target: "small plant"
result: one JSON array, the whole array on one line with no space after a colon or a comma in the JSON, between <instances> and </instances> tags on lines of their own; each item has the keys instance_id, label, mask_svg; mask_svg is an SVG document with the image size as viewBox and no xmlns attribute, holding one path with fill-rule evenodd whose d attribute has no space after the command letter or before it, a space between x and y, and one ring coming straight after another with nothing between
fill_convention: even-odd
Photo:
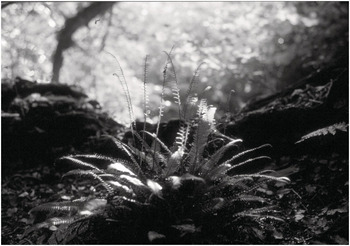
<instances>
[{"instance_id":1,"label":"small plant","mask_svg":"<svg viewBox=\"0 0 350 246\"><path fill-rule=\"evenodd\" d=\"M127 144L113 138L116 148L123 151L129 158L115 159L97 155L84 155L66 156L59 159L57 164L66 163L77 167L63 176L73 175L91 177L97 181L96 192L93 196L67 202L57 202L41 205L29 211L36 223L31 231L43 228L53 231L47 242L57 244L75 243L80 240L86 243L179 243L260 243L268 236L276 231L274 224L284 223L283 217L274 202L273 197L262 192L272 183L277 183L279 187L290 181L287 177L275 177L270 169L255 173L242 172L242 167L248 167L270 159L266 156L255 156L256 151L270 146L266 145L243 151L238 151L242 139L231 139L215 131L215 108L207 105L206 100L191 95L190 88L186 96L186 103L181 105L177 80L170 54L167 54L168 58L163 72L164 78L163 89L166 83L169 65L173 68L174 87L173 94L179 107L180 127L173 145L168 147L158 137L159 123L155 134L144 130L138 132L133 129L133 115L129 93L122 72L117 76L124 85L130 114L133 143ZM150 136L153 140L150 146L145 140L145 136ZM213 148L211 143L222 143L218 148ZM147 116L147 107L145 94L145 119ZM161 102L159 117L161 119L163 106ZM141 147L137 148L136 142L141 142ZM145 74L145 92L147 77ZM191 89L195 79L190 84Z\"/></svg>"},{"instance_id":2,"label":"small plant","mask_svg":"<svg viewBox=\"0 0 350 246\"><path fill-rule=\"evenodd\" d=\"M322 128L302 136L300 140L296 142L296 144L300 143L308 139L322 136L329 135L327 134L335 135L337 131L340 131L347 132L348 124L347 124L344 122L339 122L341 123L336 123L332 125Z\"/></svg>"}]
</instances>

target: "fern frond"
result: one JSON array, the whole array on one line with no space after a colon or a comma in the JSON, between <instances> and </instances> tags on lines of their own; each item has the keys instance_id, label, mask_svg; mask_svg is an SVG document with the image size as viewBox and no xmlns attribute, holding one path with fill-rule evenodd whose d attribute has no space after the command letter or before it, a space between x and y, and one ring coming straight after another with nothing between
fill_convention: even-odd
<instances>
[{"instance_id":1,"label":"fern frond","mask_svg":"<svg viewBox=\"0 0 350 246\"><path fill-rule=\"evenodd\" d=\"M243 179L250 178L262 178L264 179L276 181L284 183L289 183L290 181L290 179L286 177L276 177L267 175L257 174L246 174L242 175L234 175L231 177L235 178L239 178Z\"/></svg>"},{"instance_id":2,"label":"fern frond","mask_svg":"<svg viewBox=\"0 0 350 246\"><path fill-rule=\"evenodd\" d=\"M324 135L326 135L330 134L335 135L337 130L340 131L347 132L348 124L345 123L345 122L342 122L334 124L333 125L322 128L312 132L306 135L302 136L302 137L300 140L296 142L296 144L304 141L310 138L318 137Z\"/></svg>"},{"instance_id":3,"label":"fern frond","mask_svg":"<svg viewBox=\"0 0 350 246\"><path fill-rule=\"evenodd\" d=\"M73 212L77 212L82 206L85 201L65 201L63 202L53 202L40 205L36 207L35 207L29 211L29 214L33 214L43 212L53 212L58 211Z\"/></svg>"},{"instance_id":4,"label":"fern frond","mask_svg":"<svg viewBox=\"0 0 350 246\"><path fill-rule=\"evenodd\" d=\"M156 171L157 173L161 173L162 168L161 167L161 163L165 163L166 161L166 157L162 156L164 155L158 151L152 152L154 151L148 151L142 152L136 148L132 147L133 146L128 146L133 152L139 156L139 158L142 158L145 163L150 167L152 171Z\"/></svg>"},{"instance_id":5,"label":"fern frond","mask_svg":"<svg viewBox=\"0 0 350 246\"><path fill-rule=\"evenodd\" d=\"M191 93L196 81L197 76L198 78L199 71L201 67L204 63L203 61L196 69L189 84L189 87L185 96L185 102L188 102L190 98ZM183 118L186 119L187 109L187 103L186 103L183 110L183 114L184 114Z\"/></svg>"},{"instance_id":6,"label":"fern frond","mask_svg":"<svg viewBox=\"0 0 350 246\"><path fill-rule=\"evenodd\" d=\"M198 111L198 103L199 101L197 96L195 96L188 98L188 100L186 102L185 106L184 106L186 110L186 114L184 114L184 121L187 122L194 118L195 118L196 115Z\"/></svg>"},{"instance_id":7,"label":"fern frond","mask_svg":"<svg viewBox=\"0 0 350 246\"><path fill-rule=\"evenodd\" d=\"M66 217L54 217L46 220L46 221L39 223L38 223L33 227L37 229L44 228L48 228L52 226L55 226L63 224L69 224L74 222L75 220L75 218L73 217L69 217L70 216Z\"/></svg>"},{"instance_id":8,"label":"fern frond","mask_svg":"<svg viewBox=\"0 0 350 246\"><path fill-rule=\"evenodd\" d=\"M285 222L285 220L279 217L270 215L253 214L242 212L243 213L239 213L235 214L232 216L234 220L235 219L245 217L249 217L254 219L258 219L261 220L262 218L274 220L281 222Z\"/></svg>"},{"instance_id":9,"label":"fern frond","mask_svg":"<svg viewBox=\"0 0 350 246\"><path fill-rule=\"evenodd\" d=\"M149 111L148 100L149 102L148 95L147 87L148 79L148 57L150 56L146 55L145 59L144 68L144 82L143 80L144 98L143 106L144 112L144 123L145 123L146 123L148 114L149 114L148 109ZM146 125L144 124L144 131L146 129Z\"/></svg>"},{"instance_id":10,"label":"fern frond","mask_svg":"<svg viewBox=\"0 0 350 246\"><path fill-rule=\"evenodd\" d=\"M153 133L151 133L147 131L146 132L145 130L141 132L144 133L150 136L156 141L159 143L162 148L166 151L167 155L171 155L172 153L166 145Z\"/></svg>"},{"instance_id":11,"label":"fern frond","mask_svg":"<svg viewBox=\"0 0 350 246\"><path fill-rule=\"evenodd\" d=\"M119 195L115 196L114 195L113 200L118 200L123 201L139 206L148 206L151 205L147 203L143 203L138 201L134 199L129 198L124 196L117 196Z\"/></svg>"},{"instance_id":12,"label":"fern frond","mask_svg":"<svg viewBox=\"0 0 350 246\"><path fill-rule=\"evenodd\" d=\"M229 203L240 202L254 202L263 203L267 203L267 200L264 198L259 196L249 195L241 195L236 198L231 199L229 202Z\"/></svg>"},{"instance_id":13,"label":"fern frond","mask_svg":"<svg viewBox=\"0 0 350 246\"><path fill-rule=\"evenodd\" d=\"M172 92L174 99L175 102L178 106L178 113L180 121L182 119L181 106L180 90L179 87L176 73L174 64L173 63L172 59L170 55L170 54L165 51L162 51L167 55L168 59L168 63L171 64L172 70L173 70L172 75L174 77L174 81L175 83L173 87L172 88Z\"/></svg>"},{"instance_id":14,"label":"fern frond","mask_svg":"<svg viewBox=\"0 0 350 246\"><path fill-rule=\"evenodd\" d=\"M145 184L139 179L138 178L123 174L124 175L120 175L119 178L127 181L127 182L137 186L145 186Z\"/></svg>"},{"instance_id":15,"label":"fern frond","mask_svg":"<svg viewBox=\"0 0 350 246\"><path fill-rule=\"evenodd\" d=\"M209 122L204 120L200 119L198 123L198 126L195 134L193 143L188 155L189 155L189 163L190 167L189 172L192 173L196 171L198 167L198 165L197 164L201 162L203 158L203 154L210 132L211 126Z\"/></svg>"},{"instance_id":16,"label":"fern frond","mask_svg":"<svg viewBox=\"0 0 350 246\"><path fill-rule=\"evenodd\" d=\"M58 225L65 224L69 224L74 222L76 218L68 216L66 217L55 217L51 218L46 221L48 224L57 226Z\"/></svg>"},{"instance_id":17,"label":"fern frond","mask_svg":"<svg viewBox=\"0 0 350 246\"><path fill-rule=\"evenodd\" d=\"M99 180L100 182L103 186L109 193L113 192L113 188L105 181L98 175L94 172L90 170L86 170L76 169L68 172L63 175L62 178L67 176L74 175L82 176L84 175L91 176L95 179ZM105 172L101 172L104 174L105 174Z\"/></svg>"},{"instance_id":18,"label":"fern frond","mask_svg":"<svg viewBox=\"0 0 350 246\"><path fill-rule=\"evenodd\" d=\"M255 214L270 213L274 213L278 212L274 209L276 209L276 206L274 205L269 205L271 206L267 206L256 208L250 208L235 214L232 216L235 217L237 215L246 213L249 214Z\"/></svg>"},{"instance_id":19,"label":"fern frond","mask_svg":"<svg viewBox=\"0 0 350 246\"><path fill-rule=\"evenodd\" d=\"M211 214L216 213L216 212L224 207L227 200L221 197L216 197L205 203L201 206L201 210L200 211L205 214Z\"/></svg>"},{"instance_id":20,"label":"fern frond","mask_svg":"<svg viewBox=\"0 0 350 246\"><path fill-rule=\"evenodd\" d=\"M166 83L167 73L169 62L169 58L168 58L165 65L163 69L163 79L161 95L161 99L159 108L159 112L157 125L156 130L156 135L158 138L160 124L161 120L162 115L163 117L164 101L163 103L164 99L165 87ZM174 47L175 46L173 46L169 54L165 52L169 57ZM154 146L154 152L156 152L156 143ZM153 162L153 166L155 165L154 163L155 159Z\"/></svg>"},{"instance_id":21,"label":"fern frond","mask_svg":"<svg viewBox=\"0 0 350 246\"><path fill-rule=\"evenodd\" d=\"M131 161L132 162L128 162L128 166L144 180L146 180L146 178L138 163L133 155L130 150L130 147L121 142L115 138L113 137L111 137L116 146L121 150L128 155Z\"/></svg>"},{"instance_id":22,"label":"fern frond","mask_svg":"<svg viewBox=\"0 0 350 246\"><path fill-rule=\"evenodd\" d=\"M209 160L200 167L203 173L206 173L212 169L220 160L223 156L226 151L231 147L237 145L237 143L242 142L242 140L241 139L237 139L232 141L231 141L224 146L222 147L211 156Z\"/></svg>"},{"instance_id":23,"label":"fern frond","mask_svg":"<svg viewBox=\"0 0 350 246\"><path fill-rule=\"evenodd\" d=\"M143 109L144 116L143 131L147 130L146 129L146 127L147 117L149 113L148 104L148 99L147 84L148 66L148 56L147 54L145 58L144 69L144 81L143 86L144 92ZM143 133L142 139L143 139L141 147L141 152L143 151L144 145L143 147L143 143L145 140L145 136ZM140 166L142 166L142 158L140 164Z\"/></svg>"},{"instance_id":24,"label":"fern frond","mask_svg":"<svg viewBox=\"0 0 350 246\"><path fill-rule=\"evenodd\" d=\"M267 156L261 156L253 158L252 158L242 162L234 165L226 171L227 173L230 172L236 168L240 167L247 164L254 162L258 160L263 160L263 159L267 160L271 160L271 158Z\"/></svg>"},{"instance_id":25,"label":"fern frond","mask_svg":"<svg viewBox=\"0 0 350 246\"><path fill-rule=\"evenodd\" d=\"M235 160L238 159L238 158L255 151L266 147L271 147L271 148L273 147L269 144L265 144L260 146L259 146L255 148L246 150L242 152L241 152L238 154L229 159L230 160L225 161L225 163L231 163Z\"/></svg>"},{"instance_id":26,"label":"fern frond","mask_svg":"<svg viewBox=\"0 0 350 246\"><path fill-rule=\"evenodd\" d=\"M206 145L208 138L208 137L211 132L212 122L208 119L207 115L208 109L207 105L206 100L201 100L198 107L198 113L197 111L198 119L198 125L195 134L192 147L191 148L189 154L190 172L192 173L196 171L197 167L197 163L201 162L202 161L204 149Z\"/></svg>"},{"instance_id":27,"label":"fern frond","mask_svg":"<svg viewBox=\"0 0 350 246\"><path fill-rule=\"evenodd\" d=\"M181 121L180 123L180 127L176 135L174 147L177 149L181 148L185 150L187 149L186 146L188 141L188 137L190 132L191 124L185 124L185 123Z\"/></svg>"},{"instance_id":28,"label":"fern frond","mask_svg":"<svg viewBox=\"0 0 350 246\"><path fill-rule=\"evenodd\" d=\"M170 175L174 174L180 167L182 158L184 154L184 150L181 148L178 149L178 150L173 153L170 157L166 166L163 173L164 173L164 177L168 177Z\"/></svg>"},{"instance_id":29,"label":"fern frond","mask_svg":"<svg viewBox=\"0 0 350 246\"><path fill-rule=\"evenodd\" d=\"M225 163L223 164L218 165L220 166L215 167L206 174L202 174L207 178L209 178L213 180L219 179L224 176L226 175L227 170L231 168L231 165L229 164L225 164Z\"/></svg>"},{"instance_id":30,"label":"fern frond","mask_svg":"<svg viewBox=\"0 0 350 246\"><path fill-rule=\"evenodd\" d=\"M130 93L127 82L126 81L123 70L116 56L115 57L112 53L105 51L106 52L112 56L115 60L117 65L117 72L112 75L115 76L116 76L121 84L124 94L126 98L128 108L130 124L132 135L134 135L134 128L136 129L135 123L135 119L133 109Z\"/></svg>"},{"instance_id":31,"label":"fern frond","mask_svg":"<svg viewBox=\"0 0 350 246\"><path fill-rule=\"evenodd\" d=\"M112 180L108 180L110 181L105 181L108 183L116 188L116 189L120 188L124 190L125 191L130 194L134 194L134 193L133 189L129 187L126 185L124 185L120 182Z\"/></svg>"},{"instance_id":32,"label":"fern frond","mask_svg":"<svg viewBox=\"0 0 350 246\"><path fill-rule=\"evenodd\" d=\"M68 226L63 230L60 228L54 232L48 240L47 244L53 245L52 244L56 245L61 244L71 244L71 241L75 239L80 235L88 230L89 226L89 219L88 221L89 216L81 216L73 221L73 222L68 224Z\"/></svg>"},{"instance_id":33,"label":"fern frond","mask_svg":"<svg viewBox=\"0 0 350 246\"><path fill-rule=\"evenodd\" d=\"M77 156L65 156L66 157L62 157L58 160L68 160L75 164L80 165L78 166L89 168L95 170L100 173L103 173L103 171L95 166L89 163L83 161L76 158ZM85 157L83 156L78 156L79 157Z\"/></svg>"},{"instance_id":34,"label":"fern frond","mask_svg":"<svg viewBox=\"0 0 350 246\"><path fill-rule=\"evenodd\" d=\"M157 195L157 196L161 197L161 192L163 188L160 184L152 180L147 180L147 186L153 194Z\"/></svg>"},{"instance_id":35,"label":"fern frond","mask_svg":"<svg viewBox=\"0 0 350 246\"><path fill-rule=\"evenodd\" d=\"M106 171L112 172L123 173L127 173L127 174L132 176L136 176L136 174L126 167L125 163L127 162L115 162L110 164L109 164Z\"/></svg>"},{"instance_id":36,"label":"fern frond","mask_svg":"<svg viewBox=\"0 0 350 246\"><path fill-rule=\"evenodd\" d=\"M85 158L90 159L103 160L111 162L112 162L116 160L110 157L97 154L75 154L74 157L77 158Z\"/></svg>"},{"instance_id":37,"label":"fern frond","mask_svg":"<svg viewBox=\"0 0 350 246\"><path fill-rule=\"evenodd\" d=\"M258 174L265 174L278 173L274 170L264 170L257 173Z\"/></svg>"}]
</instances>

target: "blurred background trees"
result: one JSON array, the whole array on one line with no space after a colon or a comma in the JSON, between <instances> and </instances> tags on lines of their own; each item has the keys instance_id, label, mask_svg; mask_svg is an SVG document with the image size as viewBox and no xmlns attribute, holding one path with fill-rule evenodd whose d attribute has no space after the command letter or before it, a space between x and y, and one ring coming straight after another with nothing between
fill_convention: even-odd
<instances>
[{"instance_id":1,"label":"blurred background trees","mask_svg":"<svg viewBox=\"0 0 350 246\"><path fill-rule=\"evenodd\" d=\"M117 57L123 69L129 86L136 116L142 120L144 57L149 54L149 62L148 75L152 116L156 117L160 98L162 71L167 58L163 51L169 51L174 44L172 56L180 86L185 94L189 82L198 65L202 63L196 91L203 94L212 104L218 105L222 113L226 110L237 111L250 100L277 92L313 73L329 67L348 67L348 2L123 2L106 4L97 11L95 6L93 15L83 14L95 3L85 2L19 2L7 5L2 2L2 37L1 44L2 78L13 78L18 76L44 83L53 81L81 86L90 97L97 99L116 119L122 122L127 121L127 109L121 86L113 74L117 68L115 60L108 52ZM166 102L167 117L176 117L176 111L168 89L169 98ZM62 62L52 69L62 42ZM60 39L65 30L71 25L75 25L65 40ZM208 91L203 91L209 86L213 88Z\"/></svg>"}]
</instances>

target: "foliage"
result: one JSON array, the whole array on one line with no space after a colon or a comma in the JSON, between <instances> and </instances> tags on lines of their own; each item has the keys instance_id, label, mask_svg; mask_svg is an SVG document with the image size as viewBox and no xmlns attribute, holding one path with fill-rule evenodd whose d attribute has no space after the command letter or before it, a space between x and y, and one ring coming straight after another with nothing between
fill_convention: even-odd
<instances>
[{"instance_id":1,"label":"foliage","mask_svg":"<svg viewBox=\"0 0 350 246\"><path fill-rule=\"evenodd\" d=\"M348 124L347 124L344 122L339 122L341 123L336 123L330 126L322 128L305 135L298 141L295 143L299 143L304 141L310 138L313 138L330 134L335 135L337 131L340 131L347 132Z\"/></svg>"},{"instance_id":2,"label":"foliage","mask_svg":"<svg viewBox=\"0 0 350 246\"><path fill-rule=\"evenodd\" d=\"M79 155L62 157L58 160L57 165L72 165L78 168L67 172L64 176L84 176L91 177L97 181L96 193L90 197L68 202L57 202L41 205L31 210L36 225L26 233L42 228L54 231L47 242L67 244L78 238L87 243L95 240L99 243L209 243L260 242L276 233L275 225L285 222L273 199L266 196L263 191L271 183L276 183L280 187L289 182L288 178L275 176L273 170L266 170L255 173L244 171L241 167L261 164L261 160L270 159L264 156L254 156L255 151L267 146L239 152L233 156L225 156L243 140L229 138L215 132L214 107L208 106L206 100L191 96L189 91L189 97L186 104L187 110L181 117L184 121L181 125L173 146L167 146L153 133L145 131L140 132L152 137L153 141L150 145L133 129L134 145L121 142L113 138L116 149L122 150L128 157L115 159L97 155ZM169 55L162 75L167 78L168 65L173 63ZM221 147L210 149L210 142L221 141ZM125 79L121 69L117 78L123 83ZM142 147L137 149L135 139L141 142ZM132 110L129 104L130 119L133 119ZM88 241L84 241L85 235L90 235ZM130 93L126 87L127 99ZM175 92L178 105L181 105Z\"/></svg>"},{"instance_id":3,"label":"foliage","mask_svg":"<svg viewBox=\"0 0 350 246\"><path fill-rule=\"evenodd\" d=\"M174 62L179 68L178 80L189 81L192 72L202 58L204 62L202 77L198 86L200 91L210 85L217 90L210 94L209 103L224 104L230 91L234 90L236 95L232 100L232 110L241 108L251 98L280 90L309 74L331 65L347 67L348 41L348 4L340 2L283 2L261 3L225 2L197 3L160 3L124 2L118 4L109 12L92 21L85 27L77 31L73 36L74 46L67 50L61 76L63 82L82 85L90 96L94 97L121 119L127 115L126 107L119 107L123 101L117 91L121 91L121 87L112 83L113 68L109 64L113 63L102 50L106 50L118 55L128 77L132 78L128 83L135 89L131 95L135 106L135 117L143 118L141 105L142 91L142 75L139 55L156 54L148 59L150 65L148 75L150 93L155 94L161 90L162 77L158 72L161 62L159 51L176 44ZM56 41L55 34L64 27L66 19L73 16L81 9L88 6L88 3L51 2L26 2L9 5L2 10L2 58L5 77L25 76L44 81L50 81L51 71L50 58L54 52ZM167 106L164 111L171 111L166 115L177 116L175 107ZM159 100L159 96L149 99L154 109ZM150 118L157 117L157 112L150 112ZM169 106L172 101L166 99Z\"/></svg>"}]
</instances>

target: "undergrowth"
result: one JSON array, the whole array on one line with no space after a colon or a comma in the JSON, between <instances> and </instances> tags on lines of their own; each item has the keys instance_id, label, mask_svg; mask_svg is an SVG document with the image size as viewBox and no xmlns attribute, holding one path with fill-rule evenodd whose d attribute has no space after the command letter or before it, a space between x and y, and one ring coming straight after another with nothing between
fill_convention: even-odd
<instances>
[{"instance_id":1,"label":"undergrowth","mask_svg":"<svg viewBox=\"0 0 350 246\"><path fill-rule=\"evenodd\" d=\"M65 156L57 160L56 165L71 165L72 169L62 176L79 176L95 179L97 183L94 195L70 201L47 203L34 208L30 212L34 224L24 235L43 230L48 235L44 242L52 244L95 243L119 244L124 243L164 243L174 244L184 243L205 244L231 243L262 243L274 233L280 225L285 223L283 214L279 210L273 197L263 192L268 186L281 187L290 181L287 177L276 177L273 170L262 170L258 172L251 172L251 167L270 161L269 157L256 154L271 146L267 144L253 149L242 150L242 139L233 139L219 133L215 128L215 108L207 104L206 99L191 95L199 71L200 65L189 84L189 88L182 104L175 70L170 51L163 71L163 86L159 114L159 121L155 132L141 131L136 131L132 106L128 86L119 63L115 75L123 86L129 111L132 140L128 143L124 143L110 136L114 140L116 150L125 152L127 158L111 158L99 155L79 155ZM172 92L179 111L180 127L173 145L168 147L158 138L159 126L164 106L163 100L165 87L172 83ZM148 116L147 73L148 65L147 56L145 60L144 93L144 123ZM151 144L146 138L152 139Z\"/></svg>"}]
</instances>

